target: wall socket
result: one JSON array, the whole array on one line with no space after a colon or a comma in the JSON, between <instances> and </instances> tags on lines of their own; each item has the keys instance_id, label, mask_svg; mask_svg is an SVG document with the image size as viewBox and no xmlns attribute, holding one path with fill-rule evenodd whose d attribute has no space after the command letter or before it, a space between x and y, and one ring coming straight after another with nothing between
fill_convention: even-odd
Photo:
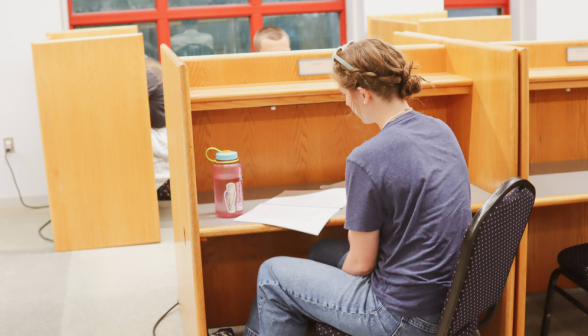
<instances>
[{"instance_id":1,"label":"wall socket","mask_svg":"<svg viewBox=\"0 0 588 336\"><path fill-rule=\"evenodd\" d=\"M4 144L5 152L12 153L14 152L14 142L13 138L4 138Z\"/></svg>"}]
</instances>

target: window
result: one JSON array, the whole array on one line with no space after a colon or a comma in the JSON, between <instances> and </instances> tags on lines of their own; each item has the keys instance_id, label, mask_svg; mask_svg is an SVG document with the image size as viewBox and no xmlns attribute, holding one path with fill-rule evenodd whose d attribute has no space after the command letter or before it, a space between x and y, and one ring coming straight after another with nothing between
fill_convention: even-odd
<instances>
[{"instance_id":1,"label":"window","mask_svg":"<svg viewBox=\"0 0 588 336\"><path fill-rule=\"evenodd\" d=\"M482 16L503 15L510 15L510 0L445 0L445 8L448 12L448 17Z\"/></svg>"},{"instance_id":2,"label":"window","mask_svg":"<svg viewBox=\"0 0 588 336\"><path fill-rule=\"evenodd\" d=\"M131 24L137 24L144 37L145 55L158 58L158 45L165 43L181 56L251 52L253 47L252 39L255 33L264 26L273 25L284 29L290 36L292 50L307 49L334 48L346 42L345 0L68 0L70 24L71 28L77 28Z\"/></svg>"}]
</instances>

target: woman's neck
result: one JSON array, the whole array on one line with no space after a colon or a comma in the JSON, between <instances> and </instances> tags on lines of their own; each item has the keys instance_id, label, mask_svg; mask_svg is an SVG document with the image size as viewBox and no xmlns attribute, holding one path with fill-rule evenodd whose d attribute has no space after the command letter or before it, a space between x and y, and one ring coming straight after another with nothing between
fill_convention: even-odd
<instances>
[{"instance_id":1,"label":"woman's neck","mask_svg":"<svg viewBox=\"0 0 588 336\"><path fill-rule=\"evenodd\" d=\"M376 122L381 130L389 122L393 120L398 117L401 113L410 107L405 99L395 98L390 101L386 101L382 99L373 100L373 109L374 113L373 114Z\"/></svg>"}]
</instances>

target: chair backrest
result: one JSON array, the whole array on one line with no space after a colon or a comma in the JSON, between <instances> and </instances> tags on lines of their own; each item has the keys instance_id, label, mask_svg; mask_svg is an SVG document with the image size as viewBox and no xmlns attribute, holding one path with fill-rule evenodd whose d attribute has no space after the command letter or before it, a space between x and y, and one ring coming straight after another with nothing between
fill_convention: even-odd
<instances>
[{"instance_id":1,"label":"chair backrest","mask_svg":"<svg viewBox=\"0 0 588 336\"><path fill-rule=\"evenodd\" d=\"M212 55L215 53L214 52L209 46L202 44L195 43L191 43L184 46L176 51L177 56L195 56L208 55Z\"/></svg>"},{"instance_id":2,"label":"chair backrest","mask_svg":"<svg viewBox=\"0 0 588 336\"><path fill-rule=\"evenodd\" d=\"M477 317L500 300L505 285L521 239L524 232L535 201L535 188L529 181L515 177L508 180L499 187L477 213L474 217L464 237L452 284L448 294L437 336L473 335L477 328Z\"/></svg>"}]
</instances>

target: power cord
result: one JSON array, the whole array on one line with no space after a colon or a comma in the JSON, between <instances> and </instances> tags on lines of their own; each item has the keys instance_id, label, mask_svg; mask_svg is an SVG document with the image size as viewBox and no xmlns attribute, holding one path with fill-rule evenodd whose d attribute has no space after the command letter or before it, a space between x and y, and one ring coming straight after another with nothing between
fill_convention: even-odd
<instances>
[{"instance_id":1,"label":"power cord","mask_svg":"<svg viewBox=\"0 0 588 336\"><path fill-rule=\"evenodd\" d=\"M164 313L156 323L153 328L153 336L156 336L156 329L159 324L174 308L179 305L179 301L171 307L166 313Z\"/></svg>"},{"instance_id":2,"label":"power cord","mask_svg":"<svg viewBox=\"0 0 588 336\"><path fill-rule=\"evenodd\" d=\"M25 207L31 209L38 209L49 208L49 205L43 206L31 206L26 204L23 199L13 170L8 159L8 156L9 152L5 150L5 160L8 166L10 171L16 188L18 193L21 204ZM45 240L47 241L54 242L53 240L46 237L42 235L42 229L44 228L51 223L51 219L43 225L38 231L40 237Z\"/></svg>"}]
</instances>

